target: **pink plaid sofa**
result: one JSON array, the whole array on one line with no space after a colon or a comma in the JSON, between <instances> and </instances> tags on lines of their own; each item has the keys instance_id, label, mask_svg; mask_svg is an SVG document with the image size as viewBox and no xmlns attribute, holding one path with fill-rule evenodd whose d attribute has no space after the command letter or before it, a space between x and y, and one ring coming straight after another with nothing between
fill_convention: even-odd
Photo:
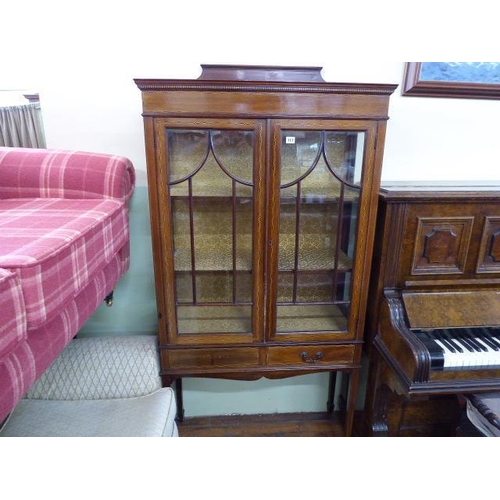
<instances>
[{"instance_id":1,"label":"pink plaid sofa","mask_svg":"<svg viewBox=\"0 0 500 500\"><path fill-rule=\"evenodd\" d=\"M111 291L128 268L130 258L128 205L135 186L135 173L131 162L124 157L73 151L0 147L0 422L2 422L32 386L59 355Z\"/></svg>"}]
</instances>

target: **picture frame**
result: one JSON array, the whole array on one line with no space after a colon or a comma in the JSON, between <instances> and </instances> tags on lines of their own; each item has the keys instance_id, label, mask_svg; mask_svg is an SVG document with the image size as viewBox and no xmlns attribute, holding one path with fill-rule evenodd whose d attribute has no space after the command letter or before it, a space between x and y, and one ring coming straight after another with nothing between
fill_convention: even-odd
<instances>
[{"instance_id":1,"label":"picture frame","mask_svg":"<svg viewBox=\"0 0 500 500\"><path fill-rule=\"evenodd\" d=\"M402 91L403 96L439 97L446 98L495 99L500 99L500 62L478 63L452 62L406 62Z\"/></svg>"}]
</instances>

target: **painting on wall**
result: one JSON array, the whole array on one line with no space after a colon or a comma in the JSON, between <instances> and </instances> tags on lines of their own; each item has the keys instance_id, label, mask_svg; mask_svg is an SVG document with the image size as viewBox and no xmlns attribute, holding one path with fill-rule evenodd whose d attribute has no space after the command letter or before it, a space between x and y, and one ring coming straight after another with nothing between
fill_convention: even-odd
<instances>
[{"instance_id":1,"label":"painting on wall","mask_svg":"<svg viewBox=\"0 0 500 500\"><path fill-rule=\"evenodd\" d=\"M405 72L403 84L402 95L409 96L440 97L482 99L500 99L500 62L408 62L405 66Z\"/></svg>"}]
</instances>

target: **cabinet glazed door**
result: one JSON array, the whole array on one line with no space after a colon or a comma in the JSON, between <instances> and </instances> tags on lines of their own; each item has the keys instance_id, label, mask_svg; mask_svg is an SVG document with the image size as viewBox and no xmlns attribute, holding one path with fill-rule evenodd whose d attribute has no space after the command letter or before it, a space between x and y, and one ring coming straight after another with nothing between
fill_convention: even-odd
<instances>
[{"instance_id":1,"label":"cabinet glazed door","mask_svg":"<svg viewBox=\"0 0 500 500\"><path fill-rule=\"evenodd\" d=\"M181 344L212 343L216 344L251 341L262 337L263 323L264 287L263 282L264 208L265 198L263 176L265 152L263 122L252 120L179 119L159 119L156 126L157 141L160 146L157 159L160 182L164 182L166 187L159 190L165 197L159 199L161 215L161 240L165 273L164 294L165 309L171 308L167 321L169 342Z\"/></svg>"},{"instance_id":2,"label":"cabinet glazed door","mask_svg":"<svg viewBox=\"0 0 500 500\"><path fill-rule=\"evenodd\" d=\"M270 218L268 240L270 250L269 269L270 283L268 309L270 327L268 336L275 340L313 341L355 338L357 334L359 301L355 299L362 293L361 278L363 274L366 237L366 221L363 217L370 199L374 142L374 127L370 122L315 120L307 121L277 120L272 123L273 152L272 181L270 188Z\"/></svg>"}]
</instances>

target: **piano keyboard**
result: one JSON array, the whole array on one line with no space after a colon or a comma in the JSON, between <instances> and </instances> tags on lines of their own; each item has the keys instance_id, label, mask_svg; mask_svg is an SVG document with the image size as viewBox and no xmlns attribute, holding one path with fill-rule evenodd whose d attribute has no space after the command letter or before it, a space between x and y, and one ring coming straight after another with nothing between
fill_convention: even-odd
<instances>
[{"instance_id":1,"label":"piano keyboard","mask_svg":"<svg viewBox=\"0 0 500 500\"><path fill-rule=\"evenodd\" d=\"M431 370L468 370L500 367L500 327L474 327L469 328L417 329L411 330L427 348L431 358Z\"/></svg>"}]
</instances>

